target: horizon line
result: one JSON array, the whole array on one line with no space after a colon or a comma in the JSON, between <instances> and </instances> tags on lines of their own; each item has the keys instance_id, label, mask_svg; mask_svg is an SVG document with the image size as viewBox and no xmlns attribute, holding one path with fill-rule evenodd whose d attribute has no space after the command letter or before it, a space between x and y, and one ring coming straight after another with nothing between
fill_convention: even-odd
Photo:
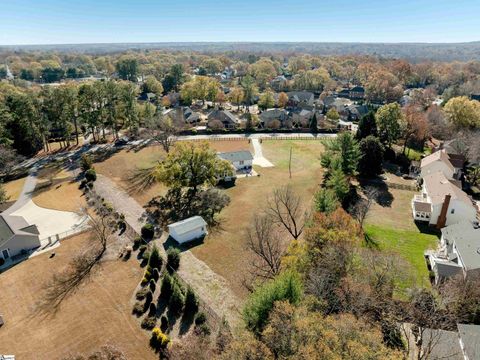
<instances>
[{"instance_id":1,"label":"horizon line","mask_svg":"<svg viewBox=\"0 0 480 360\"><path fill-rule=\"evenodd\" d=\"M420 45L424 44L433 45L440 45L471 44L480 42L480 38L479 40L467 41L441 42L415 41L383 42L365 41L250 41L246 40L234 41L161 41L153 42L149 41L139 42L92 42L64 43L14 44L0 44L0 47L31 46L70 46L75 45L79 46L92 45L146 45L150 44L167 45L198 44L196 45L207 44L364 44L387 45Z\"/></svg>"}]
</instances>

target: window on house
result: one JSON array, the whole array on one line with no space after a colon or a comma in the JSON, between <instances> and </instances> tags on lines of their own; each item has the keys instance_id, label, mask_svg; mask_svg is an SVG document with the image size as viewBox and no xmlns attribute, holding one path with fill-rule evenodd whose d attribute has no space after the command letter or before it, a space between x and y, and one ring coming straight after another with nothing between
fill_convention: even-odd
<instances>
[{"instance_id":1,"label":"window on house","mask_svg":"<svg viewBox=\"0 0 480 360\"><path fill-rule=\"evenodd\" d=\"M240 162L240 165L244 165L244 161L242 159Z\"/></svg>"},{"instance_id":2,"label":"window on house","mask_svg":"<svg viewBox=\"0 0 480 360\"><path fill-rule=\"evenodd\" d=\"M455 213L455 209L452 209L451 212L451 214L454 214Z\"/></svg>"}]
</instances>

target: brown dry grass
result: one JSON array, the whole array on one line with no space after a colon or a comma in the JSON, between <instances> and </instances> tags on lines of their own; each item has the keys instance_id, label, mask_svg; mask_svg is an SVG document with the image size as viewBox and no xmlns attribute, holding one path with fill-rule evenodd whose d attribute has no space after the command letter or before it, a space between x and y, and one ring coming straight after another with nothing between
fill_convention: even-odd
<instances>
[{"instance_id":1,"label":"brown dry grass","mask_svg":"<svg viewBox=\"0 0 480 360\"><path fill-rule=\"evenodd\" d=\"M20 359L60 359L71 353L90 353L95 349L107 343L114 345L124 351L128 359L156 359L148 344L148 333L143 331L136 320L131 314L133 292L142 276L142 270L134 258L126 262L120 260L106 261L93 274L89 281L83 284L77 292L63 302L59 310L54 316L46 318L34 312L36 302L40 299L43 289L43 284L50 279L53 273L62 269L75 253L83 249L87 245L89 233L85 233L64 241L60 247L55 250L56 256L49 260L49 254L42 254L18 265L0 275L0 307L6 323L0 330L0 354L14 354Z\"/></svg>"},{"instance_id":2,"label":"brown dry grass","mask_svg":"<svg viewBox=\"0 0 480 360\"><path fill-rule=\"evenodd\" d=\"M313 195L322 180L322 170L318 159L323 149L322 145L317 141L263 141L263 155L274 164L274 168L262 168L256 167L256 171L262 176L237 180L236 185L226 191L231 199L231 204L220 214L221 224L219 229L214 229L206 239L204 243L192 249L193 253L201 260L205 262L212 270L226 278L237 295L243 297L247 294L241 280L247 275L247 268L249 261L249 253L246 247L246 232L250 225L253 217L258 215L264 207L268 197L274 188L290 184L302 198L306 208L310 208ZM292 164L292 179L289 179L288 168L289 147L293 147Z\"/></svg>"},{"instance_id":3,"label":"brown dry grass","mask_svg":"<svg viewBox=\"0 0 480 360\"><path fill-rule=\"evenodd\" d=\"M33 199L36 205L46 208L64 211L78 212L79 211L86 206L85 200L82 191L78 189L79 184L76 182L72 182L69 178L65 178L59 181L55 180L51 186L48 181L46 182L42 182L37 185L38 192L35 192Z\"/></svg>"},{"instance_id":4,"label":"brown dry grass","mask_svg":"<svg viewBox=\"0 0 480 360\"><path fill-rule=\"evenodd\" d=\"M161 184L156 184L147 190L141 191L135 191L135 189L131 189L129 178L136 168L147 168L153 166L167 154L165 152L161 146L149 146L137 152L130 150L123 150L103 162L95 163L94 166L98 173L107 176L119 186L126 191L142 205L144 205L154 197L166 193L166 187ZM209 145L216 151L222 152L226 151L251 150L251 146L247 140L239 140L237 141L208 141Z\"/></svg>"},{"instance_id":5,"label":"brown dry grass","mask_svg":"<svg viewBox=\"0 0 480 360\"><path fill-rule=\"evenodd\" d=\"M9 197L8 201L11 202L17 200L23 188L26 178L22 178L7 182L3 184L5 190L8 197Z\"/></svg>"}]
</instances>

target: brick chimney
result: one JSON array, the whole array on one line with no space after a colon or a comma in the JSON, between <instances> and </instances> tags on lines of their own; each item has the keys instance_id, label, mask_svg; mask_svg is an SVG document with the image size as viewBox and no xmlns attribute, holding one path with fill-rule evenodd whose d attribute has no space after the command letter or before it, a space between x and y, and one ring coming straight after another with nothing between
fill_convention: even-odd
<instances>
[{"instance_id":1,"label":"brick chimney","mask_svg":"<svg viewBox=\"0 0 480 360\"><path fill-rule=\"evenodd\" d=\"M449 206L451 198L451 196L449 193L447 196L446 194L442 207L441 212L438 218L436 226L439 229L444 228L446 223L447 217L447 213Z\"/></svg>"}]
</instances>

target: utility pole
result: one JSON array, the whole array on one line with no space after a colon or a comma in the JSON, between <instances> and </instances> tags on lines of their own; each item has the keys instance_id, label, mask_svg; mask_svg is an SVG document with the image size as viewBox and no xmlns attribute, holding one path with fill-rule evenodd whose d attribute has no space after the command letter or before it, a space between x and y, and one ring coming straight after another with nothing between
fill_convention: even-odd
<instances>
[{"instance_id":1,"label":"utility pole","mask_svg":"<svg viewBox=\"0 0 480 360\"><path fill-rule=\"evenodd\" d=\"M292 152L292 146L290 149L289 164L289 176L291 180L292 177L291 168Z\"/></svg>"}]
</instances>

